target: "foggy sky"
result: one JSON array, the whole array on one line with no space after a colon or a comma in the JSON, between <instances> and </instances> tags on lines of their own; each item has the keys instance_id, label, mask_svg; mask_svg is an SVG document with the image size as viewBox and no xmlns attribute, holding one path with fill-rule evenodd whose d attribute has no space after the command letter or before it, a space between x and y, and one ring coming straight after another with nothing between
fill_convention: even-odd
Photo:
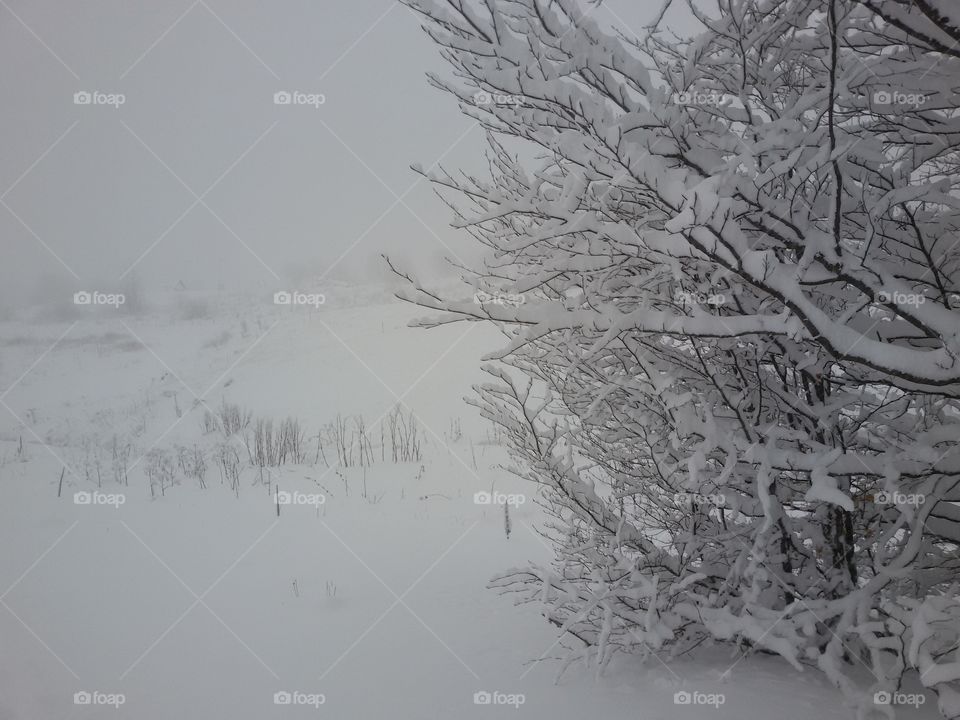
<instances>
[{"instance_id":1,"label":"foggy sky","mask_svg":"<svg viewBox=\"0 0 960 720\"><path fill-rule=\"evenodd\" d=\"M2 98L0 157L0 301L37 300L49 287L110 288L134 277L146 287L168 287L180 281L193 288L270 288L303 276L376 280L382 251L435 271L442 255L471 253L466 236L449 228L449 211L408 166L415 164L482 169L483 134L450 97L428 86L424 72L447 70L410 10L392 0L359 0L339 3L302 0L174 0L134 3L129 0L0 0L0 91ZM591 11L598 21L636 33L660 3L609 2ZM75 105L74 94L81 91L124 95L123 105ZM322 105L275 105L277 91L323 94Z\"/></svg>"}]
</instances>

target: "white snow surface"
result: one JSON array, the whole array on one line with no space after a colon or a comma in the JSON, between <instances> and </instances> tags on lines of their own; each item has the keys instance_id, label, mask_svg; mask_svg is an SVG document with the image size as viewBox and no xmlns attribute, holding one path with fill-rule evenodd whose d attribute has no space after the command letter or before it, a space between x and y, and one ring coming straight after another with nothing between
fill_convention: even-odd
<instances>
[{"instance_id":1,"label":"white snow surface","mask_svg":"<svg viewBox=\"0 0 960 720\"><path fill-rule=\"evenodd\" d=\"M742 655L730 647L705 648L695 657L646 662L618 657L601 677L577 665L556 678L563 649L535 606L519 606L484 586L496 572L532 561L547 563L552 553L534 530L542 519L531 488L498 467L507 458L486 423L461 400L481 378L477 360L503 340L488 326L454 325L426 331L406 327L418 310L371 291L360 304L331 297L321 308L277 307L266 301L221 298L192 320L176 312L180 297L141 315L77 314L76 323L10 320L0 323L0 545L0 719L121 718L352 718L659 718L766 719L850 718L838 694L815 670L799 673L778 657ZM131 462L151 447L210 446L216 438L200 429L204 407L193 404L193 392L215 407L224 399L249 407L255 416L298 417L309 435L307 464L272 470L271 481L285 491L325 495L322 506L285 505L278 518L274 496L245 461L238 497L222 482L211 458L204 488L183 476L161 496L152 499L142 461L130 473L129 486L117 486L105 455L100 493L123 493L121 506L74 504L74 493L97 491L90 447L108 447L114 435L133 444ZM337 416L363 415L374 439L375 462L365 475L358 467L340 469L315 460L315 433ZM380 462L377 421L401 398L426 427L422 463ZM511 509L512 533L506 538L501 506L474 504L474 492L525 493L527 502ZM75 692L123 695L121 706L74 704ZM277 692L323 695L322 705L274 704ZM700 693L700 701L722 696L723 702L675 704L677 692ZM901 710L901 717L938 717L931 697L920 710ZM476 704L474 694L485 691L514 704Z\"/></svg>"}]
</instances>

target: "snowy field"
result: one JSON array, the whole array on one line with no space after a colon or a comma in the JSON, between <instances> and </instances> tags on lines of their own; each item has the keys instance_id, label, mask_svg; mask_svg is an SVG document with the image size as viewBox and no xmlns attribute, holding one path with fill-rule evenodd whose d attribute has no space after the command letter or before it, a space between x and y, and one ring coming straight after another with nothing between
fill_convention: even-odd
<instances>
[{"instance_id":1,"label":"snowy field","mask_svg":"<svg viewBox=\"0 0 960 720\"><path fill-rule=\"evenodd\" d=\"M517 564L549 561L551 553L535 529L542 520L533 490L498 467L507 459L495 433L462 398L481 377L478 359L500 341L491 328L459 324L427 332L405 327L417 312L382 290L351 291L349 304L332 292L321 308L277 307L259 299L164 296L143 314L82 313L62 322L27 316L0 323L2 408L0 435L0 717L4 720L87 718L458 718L462 717L798 719L851 717L836 691L816 672L797 673L778 657L742 656L729 648L705 648L692 658L639 661L618 657L602 676L576 665L557 677L563 650L538 612L484 587L492 575ZM248 450L258 418L281 419L297 418L304 436L301 461L261 469L249 461ZM420 459L393 461L388 415L401 402L406 421L414 413ZM252 414L250 425L229 439L204 414L233 404ZM352 447L349 467L337 463L337 416ZM901 710L901 717L936 717L934 701L918 710ZM494 504L475 503L477 492L494 493ZM365 421L366 439L358 441L357 416Z\"/></svg>"},{"instance_id":2,"label":"snowy field","mask_svg":"<svg viewBox=\"0 0 960 720\"><path fill-rule=\"evenodd\" d=\"M522 719L549 720L960 720L960 0L359 0L355 2L0 0L3 103L0 166L0 720Z\"/></svg>"}]
</instances>

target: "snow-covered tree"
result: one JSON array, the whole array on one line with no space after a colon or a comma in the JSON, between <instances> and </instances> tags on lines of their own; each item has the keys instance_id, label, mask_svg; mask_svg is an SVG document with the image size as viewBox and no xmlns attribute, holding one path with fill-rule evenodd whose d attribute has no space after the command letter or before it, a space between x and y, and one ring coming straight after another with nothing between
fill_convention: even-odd
<instances>
[{"instance_id":1,"label":"snow-covered tree","mask_svg":"<svg viewBox=\"0 0 960 720\"><path fill-rule=\"evenodd\" d=\"M441 297L413 279L405 298L437 312L419 325L478 320L498 324L509 340L486 367L491 377L472 401L506 433L517 473L541 486L557 554L554 566L511 569L492 584L538 604L569 641L570 660L589 658L602 667L615 652L680 654L712 639L777 653L798 667L817 665L861 712L892 716L892 707L874 704L874 692L895 689L909 670L937 693L944 716L960 718L960 252L960 111L960 10L949 0L720 0L709 14L688 3L703 31L679 40L655 23L642 38L605 29L577 0L407 0L455 73L431 78L489 131L489 177L439 171L427 173L455 213L456 223L489 250L481 266L462 269L477 294L469 300Z\"/></svg>"}]
</instances>

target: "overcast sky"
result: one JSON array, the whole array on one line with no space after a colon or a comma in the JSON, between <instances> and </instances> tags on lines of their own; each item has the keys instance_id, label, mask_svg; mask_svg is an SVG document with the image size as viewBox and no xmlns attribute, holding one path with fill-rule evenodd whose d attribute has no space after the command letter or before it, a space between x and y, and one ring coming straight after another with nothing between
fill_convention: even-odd
<instances>
[{"instance_id":1,"label":"overcast sky","mask_svg":"<svg viewBox=\"0 0 960 720\"><path fill-rule=\"evenodd\" d=\"M450 167L482 168L482 134L449 97L428 86L423 73L446 69L411 11L393 0L353 0L336 3L301 0L173 0L134 3L129 0L0 0L0 89L3 99L0 177L3 301L35 297L52 284L107 290L134 275L145 286L171 286L179 280L194 288L276 288L298 272L344 279L375 278L378 254L387 250L422 267L450 251L466 253L467 238L448 228L449 212L408 166L429 166L440 158ZM660 3L620 1L593 9L600 22L638 31ZM283 91L323 95L322 105L276 105L273 94ZM89 104L75 104L77 92L102 93Z\"/></svg>"}]
</instances>

